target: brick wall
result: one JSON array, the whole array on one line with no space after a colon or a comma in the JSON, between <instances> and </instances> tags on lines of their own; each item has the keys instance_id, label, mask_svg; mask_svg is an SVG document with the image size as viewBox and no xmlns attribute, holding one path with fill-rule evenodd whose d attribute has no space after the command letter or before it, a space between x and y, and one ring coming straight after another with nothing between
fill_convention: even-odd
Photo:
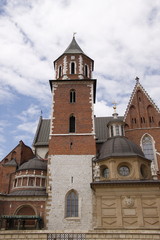
<instances>
[{"instance_id":1,"label":"brick wall","mask_svg":"<svg viewBox=\"0 0 160 240\"><path fill-rule=\"evenodd\" d=\"M51 137L49 145L49 155L54 154L62 155L70 154L74 155L75 154L96 154L95 146L94 131L93 106L93 81L85 81L79 82L75 81L68 81L66 82L64 81L53 83L54 87L55 86L53 94L53 107L51 125ZM75 129L76 127L75 133L69 133L69 117L73 114L75 117ZM76 103L70 103L70 90L73 89L76 91Z\"/></svg>"},{"instance_id":2,"label":"brick wall","mask_svg":"<svg viewBox=\"0 0 160 240\"><path fill-rule=\"evenodd\" d=\"M70 79L78 79L79 77L79 75L83 75L83 78L87 78L84 75L84 66L87 65L88 67L88 78L91 78L92 76L92 70L93 64L91 59L84 55L80 54L65 54L56 61L55 67L56 79L62 80L64 75L68 75L66 76ZM70 74L71 72L70 68L72 67L70 65L72 61L73 62L75 63L75 74ZM60 65L62 68L62 77L59 77L59 69Z\"/></svg>"}]
</instances>

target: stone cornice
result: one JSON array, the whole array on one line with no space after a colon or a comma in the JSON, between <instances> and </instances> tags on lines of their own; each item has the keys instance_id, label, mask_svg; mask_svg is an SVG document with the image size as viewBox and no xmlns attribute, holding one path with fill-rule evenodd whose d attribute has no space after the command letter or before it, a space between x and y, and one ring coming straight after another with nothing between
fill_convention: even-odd
<instances>
[{"instance_id":1,"label":"stone cornice","mask_svg":"<svg viewBox=\"0 0 160 240\"><path fill-rule=\"evenodd\" d=\"M99 181L90 183L91 187L92 188L94 189L96 187L103 187L101 186L105 187L113 185L111 186L117 186L121 185L125 186L129 185L136 186L138 185L141 186L143 185L148 186L146 185L151 186L157 186L157 184L160 188L160 180L113 180L109 181Z\"/></svg>"}]
</instances>

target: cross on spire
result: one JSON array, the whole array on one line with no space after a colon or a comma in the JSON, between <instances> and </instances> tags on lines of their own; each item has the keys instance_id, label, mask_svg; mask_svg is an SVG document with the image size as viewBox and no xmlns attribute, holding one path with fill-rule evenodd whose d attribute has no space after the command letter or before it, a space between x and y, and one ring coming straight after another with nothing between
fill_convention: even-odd
<instances>
[{"instance_id":1,"label":"cross on spire","mask_svg":"<svg viewBox=\"0 0 160 240\"><path fill-rule=\"evenodd\" d=\"M75 38L75 35L78 33L74 32L73 32L73 38Z\"/></svg>"}]
</instances>

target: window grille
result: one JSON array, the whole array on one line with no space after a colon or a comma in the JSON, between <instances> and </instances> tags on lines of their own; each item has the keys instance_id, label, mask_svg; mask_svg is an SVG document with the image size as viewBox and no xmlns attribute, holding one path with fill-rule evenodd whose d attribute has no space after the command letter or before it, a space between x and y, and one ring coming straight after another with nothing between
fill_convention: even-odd
<instances>
[{"instance_id":1,"label":"window grille","mask_svg":"<svg viewBox=\"0 0 160 240\"><path fill-rule=\"evenodd\" d=\"M47 235L47 240L86 240L86 238L85 234L81 233L51 233Z\"/></svg>"}]
</instances>

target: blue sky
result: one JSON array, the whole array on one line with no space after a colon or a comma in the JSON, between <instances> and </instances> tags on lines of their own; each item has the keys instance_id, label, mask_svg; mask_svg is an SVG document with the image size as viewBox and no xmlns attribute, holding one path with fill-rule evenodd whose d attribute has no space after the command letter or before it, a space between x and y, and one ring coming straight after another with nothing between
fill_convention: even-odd
<instances>
[{"instance_id":1,"label":"blue sky","mask_svg":"<svg viewBox=\"0 0 160 240\"><path fill-rule=\"evenodd\" d=\"M124 0L25 0L0 0L0 99L0 159L4 158L18 143L21 139L26 144L31 147L39 118L42 110L44 118L50 118L51 102L51 96L49 84L49 79L54 79L54 74L53 61L64 52L72 40L73 32L77 32L76 39L83 51L95 61L95 65L94 78L98 79L97 92L97 102L95 106L95 114L98 116L104 116L111 115L113 111L112 104L115 100L118 105L118 110L119 115L124 114L126 107L135 84L134 80L137 75L140 79L141 83L154 101L159 107L160 97L160 0L136 0L132 1Z\"/></svg>"}]
</instances>

